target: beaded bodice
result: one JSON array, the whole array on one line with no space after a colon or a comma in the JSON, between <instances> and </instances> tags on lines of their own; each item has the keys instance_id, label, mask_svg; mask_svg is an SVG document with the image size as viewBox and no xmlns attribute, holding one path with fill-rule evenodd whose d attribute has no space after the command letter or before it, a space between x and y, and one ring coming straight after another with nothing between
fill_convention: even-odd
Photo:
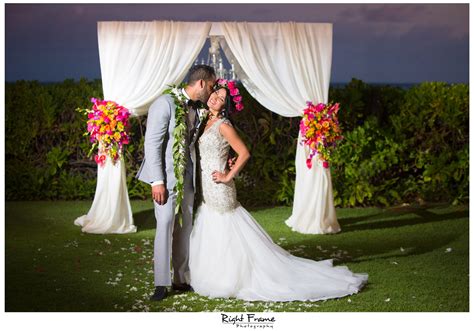
<instances>
[{"instance_id":1,"label":"beaded bodice","mask_svg":"<svg viewBox=\"0 0 474 331\"><path fill-rule=\"evenodd\" d=\"M213 123L209 128L204 131L198 141L199 146L202 192L203 198L203 202L210 207L221 212L225 212L235 209L239 204L236 199L236 191L234 182L225 183L215 183L212 178L212 172L216 170L222 172L226 169L230 146L226 139L222 135L219 130L220 125L225 124L232 125L228 119L222 118Z\"/></svg>"}]
</instances>

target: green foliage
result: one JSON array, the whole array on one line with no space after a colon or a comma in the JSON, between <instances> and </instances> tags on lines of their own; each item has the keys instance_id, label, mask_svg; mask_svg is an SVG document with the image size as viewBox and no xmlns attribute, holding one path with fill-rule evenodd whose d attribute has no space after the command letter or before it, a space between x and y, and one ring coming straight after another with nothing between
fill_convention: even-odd
<instances>
[{"instance_id":1,"label":"green foliage","mask_svg":"<svg viewBox=\"0 0 474 331\"><path fill-rule=\"evenodd\" d=\"M387 205L397 203L419 201L448 201L454 204L468 201L469 182L468 121L468 86L464 84L449 84L438 82L427 82L413 87L406 91L396 88L375 86L370 88L358 81L353 80L343 91L335 91L332 96L342 103L341 121L344 128L345 139L336 151L332 165L332 171L336 206ZM360 90L373 97L364 102L356 91ZM357 115L351 112L357 109Z\"/></svg>"},{"instance_id":2,"label":"green foliage","mask_svg":"<svg viewBox=\"0 0 474 331\"><path fill-rule=\"evenodd\" d=\"M295 174L294 165L296 153L296 147L299 125L299 118L284 118L269 111L252 98L243 86L239 86L244 102L244 111L236 115L234 122L240 135L250 150L251 158L236 180L238 199L246 206L259 206L279 204L292 204Z\"/></svg>"},{"instance_id":3,"label":"green foliage","mask_svg":"<svg viewBox=\"0 0 474 331\"><path fill-rule=\"evenodd\" d=\"M91 145L83 135L85 128L83 117L74 110L78 107L85 108L90 105L90 97L102 97L101 81L89 81L82 79L79 81L67 80L59 84L41 84L36 81L19 81L15 83L6 83L6 112L5 116L6 140L5 148L6 168L6 200L26 199L30 200L43 199L90 198L95 190L96 166L94 160L85 157ZM74 187L69 184L74 178L78 186Z\"/></svg>"},{"instance_id":4,"label":"green foliage","mask_svg":"<svg viewBox=\"0 0 474 331\"><path fill-rule=\"evenodd\" d=\"M342 88L330 88L329 99L341 103L339 118L345 138L335 152L330 165L335 205L342 207L384 205L426 200L450 202L454 204L467 202L469 198L469 140L468 121L469 89L466 84L424 83L405 90L399 87L371 85L355 79ZM37 82L20 81L6 84L6 200L67 199L92 199L95 190L97 166L91 157L86 157L91 144L83 134L86 128L85 118L74 109L90 107L90 97L102 98L101 81L67 80L62 83L45 85ZM236 180L239 200L247 207L281 204L291 206L294 192L296 147L300 118L284 118L269 111L250 96L243 86L239 86L244 102L245 111L236 115L233 121L240 135L249 148L252 157ZM131 144L125 147L128 192L131 199L150 199L150 187L134 178L143 159L146 116L131 118Z\"/></svg>"},{"instance_id":5,"label":"green foliage","mask_svg":"<svg viewBox=\"0 0 474 331\"><path fill-rule=\"evenodd\" d=\"M408 91L399 113L391 116L391 122L398 141L403 142L405 147L400 156L404 164L401 172L407 183L405 190L412 191L409 197L435 201L444 200L448 197L454 203L464 202L468 200L469 178L469 93L468 86L464 84L450 84L438 82L432 82L422 84Z\"/></svg>"},{"instance_id":6,"label":"green foliage","mask_svg":"<svg viewBox=\"0 0 474 331\"><path fill-rule=\"evenodd\" d=\"M380 204L388 205L399 202L400 198L395 187L401 178L397 173L399 162L399 154L402 148L394 139L387 135L378 128L375 117L371 116L366 120L362 126L356 127L353 131L345 133L345 138L333 155L333 160L331 168L336 206L347 206Z\"/></svg>"}]
</instances>

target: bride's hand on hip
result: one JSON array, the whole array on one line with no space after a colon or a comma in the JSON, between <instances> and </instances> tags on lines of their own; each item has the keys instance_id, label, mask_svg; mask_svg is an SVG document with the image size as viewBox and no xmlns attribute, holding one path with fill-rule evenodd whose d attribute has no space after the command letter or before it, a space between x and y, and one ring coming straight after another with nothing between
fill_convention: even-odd
<instances>
[{"instance_id":1,"label":"bride's hand on hip","mask_svg":"<svg viewBox=\"0 0 474 331\"><path fill-rule=\"evenodd\" d=\"M226 173L220 172L216 170L214 171L213 171L211 175L214 182L217 183L224 183L224 184L228 183L233 179L229 178L230 176Z\"/></svg>"}]
</instances>

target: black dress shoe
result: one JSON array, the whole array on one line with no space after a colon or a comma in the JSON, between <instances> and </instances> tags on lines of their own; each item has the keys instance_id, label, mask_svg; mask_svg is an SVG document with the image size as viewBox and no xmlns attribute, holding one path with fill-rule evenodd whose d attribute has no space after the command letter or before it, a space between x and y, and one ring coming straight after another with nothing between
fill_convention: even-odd
<instances>
[{"instance_id":1,"label":"black dress shoe","mask_svg":"<svg viewBox=\"0 0 474 331\"><path fill-rule=\"evenodd\" d=\"M188 284L185 283L181 284L177 284L173 283L172 285L172 289L176 291L194 291L192 287Z\"/></svg>"},{"instance_id":2,"label":"black dress shoe","mask_svg":"<svg viewBox=\"0 0 474 331\"><path fill-rule=\"evenodd\" d=\"M150 300L155 301L160 301L164 299L167 295L167 288L164 286L157 286L156 285L154 294L150 297Z\"/></svg>"}]
</instances>

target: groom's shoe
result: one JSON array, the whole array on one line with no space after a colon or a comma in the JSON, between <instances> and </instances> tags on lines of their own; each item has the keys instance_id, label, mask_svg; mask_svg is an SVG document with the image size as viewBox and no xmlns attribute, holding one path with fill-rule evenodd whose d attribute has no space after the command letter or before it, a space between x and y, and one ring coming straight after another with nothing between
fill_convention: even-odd
<instances>
[{"instance_id":1,"label":"groom's shoe","mask_svg":"<svg viewBox=\"0 0 474 331\"><path fill-rule=\"evenodd\" d=\"M154 294L150 297L150 300L155 301L160 301L164 299L167 295L167 288L164 286L157 286L156 285Z\"/></svg>"},{"instance_id":2,"label":"groom's shoe","mask_svg":"<svg viewBox=\"0 0 474 331\"><path fill-rule=\"evenodd\" d=\"M181 284L177 284L173 283L172 285L172 289L175 291L194 291L192 287L188 284L185 283Z\"/></svg>"}]
</instances>

